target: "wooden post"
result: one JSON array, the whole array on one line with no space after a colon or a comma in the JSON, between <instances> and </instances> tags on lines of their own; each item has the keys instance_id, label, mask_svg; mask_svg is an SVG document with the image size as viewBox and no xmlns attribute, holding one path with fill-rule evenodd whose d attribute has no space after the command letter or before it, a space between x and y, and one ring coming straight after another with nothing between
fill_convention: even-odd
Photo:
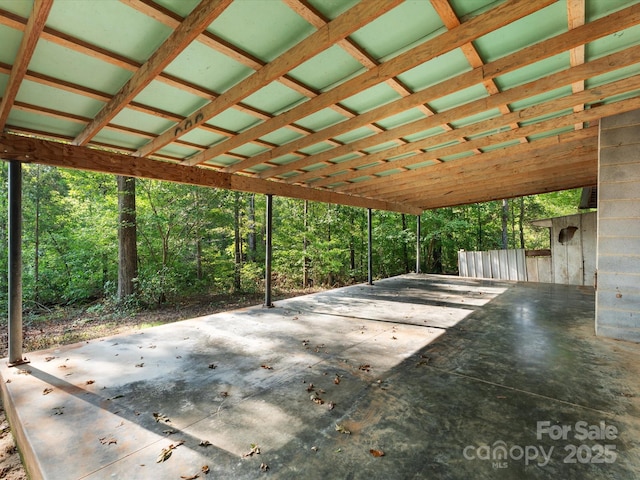
<instances>
[{"instance_id":1,"label":"wooden post","mask_svg":"<svg viewBox=\"0 0 640 480\"><path fill-rule=\"evenodd\" d=\"M264 307L271 308L273 307L271 293L271 281L272 259L272 194L266 194L266 237L265 260L265 298Z\"/></svg>"},{"instance_id":2,"label":"wooden post","mask_svg":"<svg viewBox=\"0 0 640 480\"><path fill-rule=\"evenodd\" d=\"M23 356L22 307L22 166L20 162L12 161L9 163L8 194L8 218L9 222L8 247L8 358L10 367L28 362Z\"/></svg>"}]
</instances>

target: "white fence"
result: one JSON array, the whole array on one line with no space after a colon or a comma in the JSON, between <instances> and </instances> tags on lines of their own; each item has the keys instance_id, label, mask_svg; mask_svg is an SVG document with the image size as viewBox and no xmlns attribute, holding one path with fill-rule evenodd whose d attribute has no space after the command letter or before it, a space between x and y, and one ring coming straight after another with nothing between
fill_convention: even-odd
<instances>
[{"instance_id":1,"label":"white fence","mask_svg":"<svg viewBox=\"0 0 640 480\"><path fill-rule=\"evenodd\" d=\"M510 250L472 251L467 251L461 250L458 254L458 264L459 276L466 277L486 278L521 281L527 281L527 265L524 249L512 249Z\"/></svg>"}]
</instances>

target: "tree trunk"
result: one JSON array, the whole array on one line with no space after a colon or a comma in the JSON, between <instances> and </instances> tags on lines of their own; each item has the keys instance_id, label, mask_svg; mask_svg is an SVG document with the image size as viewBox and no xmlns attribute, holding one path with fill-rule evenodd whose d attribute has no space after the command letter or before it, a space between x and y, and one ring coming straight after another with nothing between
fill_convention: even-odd
<instances>
[{"instance_id":1,"label":"tree trunk","mask_svg":"<svg viewBox=\"0 0 640 480\"><path fill-rule=\"evenodd\" d=\"M240 225L240 192L234 192L234 291L239 292L241 291L241 248Z\"/></svg>"},{"instance_id":2,"label":"tree trunk","mask_svg":"<svg viewBox=\"0 0 640 480\"><path fill-rule=\"evenodd\" d=\"M137 249L136 216L135 188L136 184L135 178L121 176L117 176L118 196L118 210L119 214L118 225L119 253L117 298L120 302L127 297L136 293L137 265Z\"/></svg>"},{"instance_id":3,"label":"tree trunk","mask_svg":"<svg viewBox=\"0 0 640 480\"><path fill-rule=\"evenodd\" d=\"M202 242L201 238L198 237L196 241L196 263L197 277L198 281L203 279L202 258Z\"/></svg>"},{"instance_id":4,"label":"tree trunk","mask_svg":"<svg viewBox=\"0 0 640 480\"><path fill-rule=\"evenodd\" d=\"M524 249L525 247L524 230L524 216L525 204L524 197L520 197L520 203L519 222L520 244L520 248Z\"/></svg>"},{"instance_id":5,"label":"tree trunk","mask_svg":"<svg viewBox=\"0 0 640 480\"><path fill-rule=\"evenodd\" d=\"M308 241L307 237L308 219L308 200L304 200L303 211L303 226L304 230L303 237L303 288L308 287L310 283L309 272L309 266L310 260L307 255Z\"/></svg>"},{"instance_id":6,"label":"tree trunk","mask_svg":"<svg viewBox=\"0 0 640 480\"><path fill-rule=\"evenodd\" d=\"M248 247L248 259L251 263L256 261L257 246L256 241L256 231L255 208L255 194L251 194L249 198L249 210L248 214L249 220Z\"/></svg>"},{"instance_id":7,"label":"tree trunk","mask_svg":"<svg viewBox=\"0 0 640 480\"><path fill-rule=\"evenodd\" d=\"M408 251L405 239L406 237L403 236L403 256L405 268L405 273L409 273L410 269ZM403 212L401 215L402 229L403 233L406 232L407 227L406 218L405 214Z\"/></svg>"},{"instance_id":8,"label":"tree trunk","mask_svg":"<svg viewBox=\"0 0 640 480\"><path fill-rule=\"evenodd\" d=\"M501 221L502 219L502 248L506 250L508 247L508 221L509 207L507 199L503 199L502 202Z\"/></svg>"},{"instance_id":9,"label":"tree trunk","mask_svg":"<svg viewBox=\"0 0 640 480\"><path fill-rule=\"evenodd\" d=\"M35 247L34 256L34 299L36 303L39 302L39 264L40 242L40 188L41 190L40 181L40 167L39 163L36 167L36 187L35 210L34 246Z\"/></svg>"}]
</instances>

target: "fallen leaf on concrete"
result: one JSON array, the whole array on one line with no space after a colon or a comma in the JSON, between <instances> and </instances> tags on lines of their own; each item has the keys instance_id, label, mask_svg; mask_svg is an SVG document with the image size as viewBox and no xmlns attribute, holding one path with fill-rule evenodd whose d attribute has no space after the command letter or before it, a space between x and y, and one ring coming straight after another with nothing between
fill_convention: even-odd
<instances>
[{"instance_id":1,"label":"fallen leaf on concrete","mask_svg":"<svg viewBox=\"0 0 640 480\"><path fill-rule=\"evenodd\" d=\"M308 346L310 342L309 340L303 340L302 343L303 346Z\"/></svg>"},{"instance_id":2,"label":"fallen leaf on concrete","mask_svg":"<svg viewBox=\"0 0 640 480\"><path fill-rule=\"evenodd\" d=\"M87 380L86 383L86 385L90 385L95 383L95 380Z\"/></svg>"},{"instance_id":3,"label":"fallen leaf on concrete","mask_svg":"<svg viewBox=\"0 0 640 480\"><path fill-rule=\"evenodd\" d=\"M54 407L52 410L54 411L53 415L61 415L65 412L63 412L64 407Z\"/></svg>"},{"instance_id":4,"label":"fallen leaf on concrete","mask_svg":"<svg viewBox=\"0 0 640 480\"><path fill-rule=\"evenodd\" d=\"M109 437L105 437L99 438L100 443L104 445L106 445L117 444L117 440L113 437L111 436Z\"/></svg>"},{"instance_id":5,"label":"fallen leaf on concrete","mask_svg":"<svg viewBox=\"0 0 640 480\"><path fill-rule=\"evenodd\" d=\"M220 393L221 397L225 398L229 396L229 393L225 391L224 391Z\"/></svg>"},{"instance_id":6,"label":"fallen leaf on concrete","mask_svg":"<svg viewBox=\"0 0 640 480\"><path fill-rule=\"evenodd\" d=\"M369 372L371 368L372 367L368 364L362 364L359 366L359 370L366 371L364 372Z\"/></svg>"},{"instance_id":7,"label":"fallen leaf on concrete","mask_svg":"<svg viewBox=\"0 0 640 480\"><path fill-rule=\"evenodd\" d=\"M336 424L335 429L337 431L344 434L351 434L351 432L344 427L344 426L340 424Z\"/></svg>"},{"instance_id":8,"label":"fallen leaf on concrete","mask_svg":"<svg viewBox=\"0 0 640 480\"><path fill-rule=\"evenodd\" d=\"M310 383L307 388L307 392L310 392L314 390L314 384L312 383Z\"/></svg>"},{"instance_id":9,"label":"fallen leaf on concrete","mask_svg":"<svg viewBox=\"0 0 640 480\"><path fill-rule=\"evenodd\" d=\"M381 457L385 455L384 451L375 449L370 449L370 452L372 456L377 457Z\"/></svg>"},{"instance_id":10,"label":"fallen leaf on concrete","mask_svg":"<svg viewBox=\"0 0 640 480\"><path fill-rule=\"evenodd\" d=\"M334 384L338 385L338 383L339 385L341 380L339 375L336 375L334 379Z\"/></svg>"},{"instance_id":11,"label":"fallen leaf on concrete","mask_svg":"<svg viewBox=\"0 0 640 480\"><path fill-rule=\"evenodd\" d=\"M311 401L312 401L317 404L321 405L325 403L323 399L321 399L318 395L316 391L315 393L310 396Z\"/></svg>"},{"instance_id":12,"label":"fallen leaf on concrete","mask_svg":"<svg viewBox=\"0 0 640 480\"><path fill-rule=\"evenodd\" d=\"M207 440L202 440L204 441L200 441L199 445L205 447L213 445Z\"/></svg>"},{"instance_id":13,"label":"fallen leaf on concrete","mask_svg":"<svg viewBox=\"0 0 640 480\"><path fill-rule=\"evenodd\" d=\"M397 340L397 337L393 336L392 337L393 340Z\"/></svg>"},{"instance_id":14,"label":"fallen leaf on concrete","mask_svg":"<svg viewBox=\"0 0 640 480\"><path fill-rule=\"evenodd\" d=\"M201 471L205 474L208 474L210 471L209 467L207 466L209 465L204 465L201 467Z\"/></svg>"},{"instance_id":15,"label":"fallen leaf on concrete","mask_svg":"<svg viewBox=\"0 0 640 480\"><path fill-rule=\"evenodd\" d=\"M318 451L318 447L316 446L312 446L311 449L312 451L316 452Z\"/></svg>"},{"instance_id":16,"label":"fallen leaf on concrete","mask_svg":"<svg viewBox=\"0 0 640 480\"><path fill-rule=\"evenodd\" d=\"M179 441L174 444L170 444L170 445L162 449L156 460L156 463L161 463L167 460L171 455L173 450L184 443L184 441Z\"/></svg>"},{"instance_id":17,"label":"fallen leaf on concrete","mask_svg":"<svg viewBox=\"0 0 640 480\"><path fill-rule=\"evenodd\" d=\"M212 363L208 365L208 367L209 369L213 369L217 368L217 365Z\"/></svg>"},{"instance_id":18,"label":"fallen leaf on concrete","mask_svg":"<svg viewBox=\"0 0 640 480\"><path fill-rule=\"evenodd\" d=\"M254 455L255 454L260 454L260 449L258 445L256 444L251 444L251 450L248 452L242 455L243 458L249 457Z\"/></svg>"},{"instance_id":19,"label":"fallen leaf on concrete","mask_svg":"<svg viewBox=\"0 0 640 480\"><path fill-rule=\"evenodd\" d=\"M328 404L328 410L332 410L334 409L336 404L332 401L331 400Z\"/></svg>"},{"instance_id":20,"label":"fallen leaf on concrete","mask_svg":"<svg viewBox=\"0 0 640 480\"><path fill-rule=\"evenodd\" d=\"M170 423L171 421L167 416L161 413L155 412L153 412L153 417L155 418L156 422L158 422L162 421L166 423Z\"/></svg>"},{"instance_id":21,"label":"fallen leaf on concrete","mask_svg":"<svg viewBox=\"0 0 640 480\"><path fill-rule=\"evenodd\" d=\"M265 472L269 469L269 466L267 464L263 463L261 463L260 467L260 471Z\"/></svg>"},{"instance_id":22,"label":"fallen leaf on concrete","mask_svg":"<svg viewBox=\"0 0 640 480\"><path fill-rule=\"evenodd\" d=\"M49 388L49 387L44 389L42 394L45 395L46 395L52 392L53 390L53 388Z\"/></svg>"},{"instance_id":23,"label":"fallen leaf on concrete","mask_svg":"<svg viewBox=\"0 0 640 480\"><path fill-rule=\"evenodd\" d=\"M273 370L273 367L272 367L268 365L265 364L261 365L261 368L268 370Z\"/></svg>"},{"instance_id":24,"label":"fallen leaf on concrete","mask_svg":"<svg viewBox=\"0 0 640 480\"><path fill-rule=\"evenodd\" d=\"M54 359L57 358L53 356L49 356L45 358L45 362L49 362Z\"/></svg>"},{"instance_id":25,"label":"fallen leaf on concrete","mask_svg":"<svg viewBox=\"0 0 640 480\"><path fill-rule=\"evenodd\" d=\"M199 478L199 474L193 474L195 475L182 476L179 478L186 480L194 480L198 478Z\"/></svg>"},{"instance_id":26,"label":"fallen leaf on concrete","mask_svg":"<svg viewBox=\"0 0 640 480\"><path fill-rule=\"evenodd\" d=\"M135 367L140 368L142 368L144 366L144 362L142 362L137 364L136 363Z\"/></svg>"},{"instance_id":27,"label":"fallen leaf on concrete","mask_svg":"<svg viewBox=\"0 0 640 480\"><path fill-rule=\"evenodd\" d=\"M175 430L167 429L169 430L163 430L163 433L167 435L170 435L175 433Z\"/></svg>"}]
</instances>

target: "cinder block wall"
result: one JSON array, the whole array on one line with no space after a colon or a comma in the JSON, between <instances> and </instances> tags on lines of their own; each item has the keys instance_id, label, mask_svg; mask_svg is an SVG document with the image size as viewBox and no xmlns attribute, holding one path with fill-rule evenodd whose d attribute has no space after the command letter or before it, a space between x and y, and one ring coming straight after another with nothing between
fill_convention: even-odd
<instances>
[{"instance_id":1,"label":"cinder block wall","mask_svg":"<svg viewBox=\"0 0 640 480\"><path fill-rule=\"evenodd\" d=\"M640 342L640 110L602 119L600 126L600 141L598 189L596 327L596 333L603 336Z\"/></svg>"}]
</instances>

